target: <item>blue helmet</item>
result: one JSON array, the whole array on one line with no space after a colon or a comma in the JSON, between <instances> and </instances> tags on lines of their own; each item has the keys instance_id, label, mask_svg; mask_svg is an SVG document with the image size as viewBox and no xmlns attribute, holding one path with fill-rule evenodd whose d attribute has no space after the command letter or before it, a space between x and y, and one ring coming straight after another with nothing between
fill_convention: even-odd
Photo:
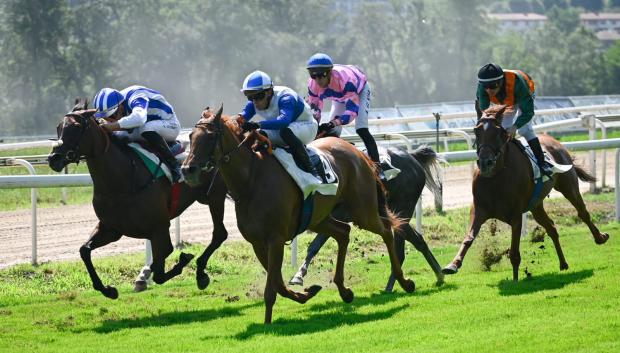
<instances>
[{"instance_id":1,"label":"blue helmet","mask_svg":"<svg viewBox=\"0 0 620 353\"><path fill-rule=\"evenodd\" d=\"M110 88L103 88L96 94L93 100L93 105L96 110L95 117L98 118L106 118L110 116L116 112L119 106L124 100L124 96L118 91L114 89Z\"/></svg>"},{"instance_id":2,"label":"blue helmet","mask_svg":"<svg viewBox=\"0 0 620 353\"><path fill-rule=\"evenodd\" d=\"M241 92L248 91L257 91L269 89L274 85L270 77L265 73L261 71L257 70L249 74L244 80Z\"/></svg>"},{"instance_id":3,"label":"blue helmet","mask_svg":"<svg viewBox=\"0 0 620 353\"><path fill-rule=\"evenodd\" d=\"M327 70L333 68L333 62L330 56L326 54L322 53L316 53L308 59L306 68L313 71L318 70Z\"/></svg>"}]
</instances>

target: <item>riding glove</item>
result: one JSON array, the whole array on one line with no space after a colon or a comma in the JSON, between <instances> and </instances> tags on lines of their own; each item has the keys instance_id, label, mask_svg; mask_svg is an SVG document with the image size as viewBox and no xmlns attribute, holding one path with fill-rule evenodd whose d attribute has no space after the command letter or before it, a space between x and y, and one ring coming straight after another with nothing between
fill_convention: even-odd
<instances>
[{"instance_id":1,"label":"riding glove","mask_svg":"<svg viewBox=\"0 0 620 353\"><path fill-rule=\"evenodd\" d=\"M245 121L242 126L242 130L245 132L247 131L251 131L256 130L260 128L260 124L255 122L249 121Z\"/></svg>"}]
</instances>

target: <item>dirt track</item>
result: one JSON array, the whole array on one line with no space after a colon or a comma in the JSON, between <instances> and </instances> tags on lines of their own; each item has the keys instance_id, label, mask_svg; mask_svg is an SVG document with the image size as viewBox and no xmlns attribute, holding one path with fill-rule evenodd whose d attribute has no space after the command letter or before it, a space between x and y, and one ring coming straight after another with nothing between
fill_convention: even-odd
<instances>
[{"instance_id":1,"label":"dirt track","mask_svg":"<svg viewBox=\"0 0 620 353\"><path fill-rule=\"evenodd\" d=\"M79 259L79 247L86 240L97 221L91 205L80 205L41 209L37 212L38 258L39 263L55 260L72 259ZM16 264L31 262L31 213L30 209L0 213L0 244L0 269ZM469 205L471 201L471 170L468 164L449 168L444 171L444 209ZM194 204L181 217L181 239L186 242L206 244L210 240L212 229L210 216L207 206ZM119 241L92 252L94 257L122 253L143 251L145 241L124 237ZM241 236L236 227L233 204L228 200L225 221L229 234L229 239L240 240ZM606 184L613 186L614 171L613 154L607 153ZM433 198L428 190L424 190L423 199L423 207L434 207ZM588 154L579 154L577 161L582 165L588 165L584 160ZM600 173L602 166L602 157L597 157L597 169ZM589 184L581 183L582 192L588 190ZM174 239L174 225L170 230ZM551 197L559 195L554 192Z\"/></svg>"}]
</instances>

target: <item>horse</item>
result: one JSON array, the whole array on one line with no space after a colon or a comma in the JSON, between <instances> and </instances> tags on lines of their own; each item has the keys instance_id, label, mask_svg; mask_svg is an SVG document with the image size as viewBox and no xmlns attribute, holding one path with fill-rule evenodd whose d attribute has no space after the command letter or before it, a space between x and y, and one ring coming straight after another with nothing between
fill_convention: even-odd
<instances>
[{"instance_id":1,"label":"horse","mask_svg":"<svg viewBox=\"0 0 620 353\"><path fill-rule=\"evenodd\" d=\"M198 173L204 169L211 170L218 167L235 203L237 223L242 236L250 242L257 257L267 273L264 295L265 309L264 324L270 324L277 294L304 304L321 290L321 286L313 285L298 293L290 289L284 283L281 270L285 244L297 236L303 197L299 188L273 155L256 153L249 147L249 142L258 137L259 132L253 131L244 137L239 122L227 116L222 116L223 104L215 114L210 108L205 109L190 135L191 149L182 166L182 172L188 183L196 182ZM336 195L315 194L312 215L308 229L335 237L338 244L338 254L334 282L343 301L349 303L354 299L353 291L344 285L344 265L351 226L330 216L331 212L338 206L346 208L352 220L358 227L380 235L387 247L393 273L406 293L415 291L415 282L404 277L394 248L392 228L400 224L386 206L384 190L371 161L353 146L340 139L331 137L313 141L312 145L324 153L334 166L339 182Z\"/></svg>"},{"instance_id":2,"label":"horse","mask_svg":"<svg viewBox=\"0 0 620 353\"><path fill-rule=\"evenodd\" d=\"M425 186L437 197L439 192L439 185L436 179L439 164L442 160L430 147L420 146L412 154L400 148L389 148L384 152L390 159L392 166L402 170L396 177L384 183L387 193L387 203L390 210L405 223L395 231L395 247L401 266L405 258L405 238L412 239L412 243L417 250L422 253L431 268L435 274L438 284L443 283L444 277L442 269L429 248L423 236L409 224L414 213L415 207ZM291 284L302 285L310 263L327 240L329 236L318 234L309 245L306 257L299 269L289 282ZM386 293L392 291L395 279L391 274L385 289ZM334 215L338 220L347 221L347 215Z\"/></svg>"},{"instance_id":3,"label":"horse","mask_svg":"<svg viewBox=\"0 0 620 353\"><path fill-rule=\"evenodd\" d=\"M518 275L521 258L519 250L522 225L522 214L529 209L537 223L541 225L552 240L559 260L560 270L567 270L568 266L559 241L559 235L553 222L545 211L543 203L545 197L553 188L563 194L577 211L580 219L588 226L596 244L604 244L609 238L608 234L600 232L591 220L579 190L578 179L592 183L596 179L579 166L574 163L574 159L563 145L552 137L547 135L539 135L542 146L556 163L573 166L568 172L554 175L542 185L539 196L533 199L535 188L533 169L529 159L515 140L509 140L507 133L501 123L506 106L493 106L482 113L476 104L478 120L475 131L478 161L472 184L473 204L470 210L470 218L469 231L455 257L442 271L446 274L455 274L461 266L466 254L479 232L481 227L486 220L494 218L509 224L512 232L511 245L509 254L513 272L513 280L518 282Z\"/></svg>"},{"instance_id":4,"label":"horse","mask_svg":"<svg viewBox=\"0 0 620 353\"><path fill-rule=\"evenodd\" d=\"M174 188L166 178L155 178L142 162L128 150L126 145L102 128L94 117L95 109L87 109L87 102L78 102L71 113L66 114L57 127L58 141L48 157L48 166L58 173L68 164L86 160L89 172L93 180L93 206L99 221L87 242L80 247L80 254L95 288L108 298L118 299L118 290L112 286L104 286L91 260L91 251L116 241L124 235L134 238L147 239L151 241L153 260L151 267L154 283L161 284L178 275L194 256L181 252L178 263L169 271L165 272L165 259L174 251L169 234L170 220L178 216L195 201L208 205L214 225L211 243L197 260L196 281L200 289L206 288L211 280L205 270L209 257L221 245L228 235L223 222L225 201L227 190L222 178L213 173L202 173L196 188L184 183L176 184Z\"/></svg>"}]
</instances>

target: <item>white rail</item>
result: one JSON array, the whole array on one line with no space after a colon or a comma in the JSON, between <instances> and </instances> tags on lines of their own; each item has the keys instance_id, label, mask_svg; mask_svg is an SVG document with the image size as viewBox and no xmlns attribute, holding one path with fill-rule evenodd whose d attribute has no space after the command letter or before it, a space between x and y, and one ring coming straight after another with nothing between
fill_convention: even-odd
<instances>
[{"instance_id":1,"label":"white rail","mask_svg":"<svg viewBox=\"0 0 620 353\"><path fill-rule=\"evenodd\" d=\"M32 262L36 264L36 188L68 186L85 186L92 185L92 180L89 174L60 175L42 175L0 176L0 189L5 188L33 188L33 192L31 202L33 203L32 214L33 241ZM620 138L602 140L570 142L564 143L564 146L570 150L577 151L607 149L616 148L615 171L615 193L616 205L615 214L616 220L620 220L620 171L619 167L620 159ZM448 161L469 161L477 159L475 150L439 153L440 155ZM180 236L179 222L177 222L177 243L179 242ZM416 217L420 214L422 212L416 212Z\"/></svg>"}]
</instances>

